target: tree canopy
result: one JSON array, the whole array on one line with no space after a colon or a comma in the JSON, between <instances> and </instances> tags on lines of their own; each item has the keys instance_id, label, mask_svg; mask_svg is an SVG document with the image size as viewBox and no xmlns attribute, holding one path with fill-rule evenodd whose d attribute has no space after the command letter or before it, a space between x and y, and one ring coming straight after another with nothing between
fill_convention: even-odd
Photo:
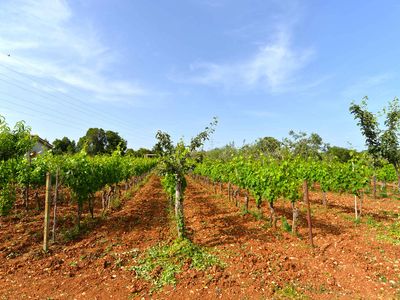
<instances>
[{"instance_id":1,"label":"tree canopy","mask_svg":"<svg viewBox=\"0 0 400 300\"><path fill-rule=\"evenodd\" d=\"M84 136L79 139L77 147L79 151L83 149L90 155L105 154L110 154L114 151L119 147L120 151L124 154L127 148L127 144L126 140L121 137L118 133L110 130L106 131L101 128L89 128Z\"/></svg>"}]
</instances>

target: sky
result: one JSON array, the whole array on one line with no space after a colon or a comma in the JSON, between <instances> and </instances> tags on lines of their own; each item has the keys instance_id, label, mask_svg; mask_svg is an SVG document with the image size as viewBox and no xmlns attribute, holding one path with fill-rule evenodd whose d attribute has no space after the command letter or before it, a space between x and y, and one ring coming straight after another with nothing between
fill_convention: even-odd
<instances>
[{"instance_id":1,"label":"sky","mask_svg":"<svg viewBox=\"0 0 400 300\"><path fill-rule=\"evenodd\" d=\"M220 147L232 142L238 147L262 137L271 136L280 139L287 137L290 130L318 133L328 144L359 149L364 149L364 140L349 110L351 101L360 102L365 95L369 97L368 106L373 111L378 111L396 96L400 96L399 86L400 72L400 1L248 0L172 0L168 1L110 0L0 0L0 113L12 127L18 120L24 120L36 134L51 141L66 136L77 141L91 126L118 132L128 143L130 148L151 147L155 144L155 133L160 130L170 133L174 140L188 140L202 130L216 115L219 123L206 148Z\"/></svg>"}]
</instances>

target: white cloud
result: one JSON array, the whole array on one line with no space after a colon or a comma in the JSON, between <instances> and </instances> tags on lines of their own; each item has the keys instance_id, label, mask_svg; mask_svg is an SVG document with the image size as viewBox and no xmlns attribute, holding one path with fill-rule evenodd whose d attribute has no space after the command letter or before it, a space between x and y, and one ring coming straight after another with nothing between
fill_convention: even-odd
<instances>
[{"instance_id":1,"label":"white cloud","mask_svg":"<svg viewBox=\"0 0 400 300\"><path fill-rule=\"evenodd\" d=\"M90 23L75 19L73 12L66 1L60 0L11 0L0 3L0 64L5 65L12 69L24 74L47 80L57 81L71 88L90 93L97 99L106 99L110 101L131 100L135 97L146 94L146 90L138 84L122 80L114 80L110 74L113 62L117 60L117 55L103 44ZM11 54L10 58L5 54Z\"/></svg>"},{"instance_id":2,"label":"white cloud","mask_svg":"<svg viewBox=\"0 0 400 300\"><path fill-rule=\"evenodd\" d=\"M263 88L273 92L280 92L290 88L290 85L297 81L296 74L308 64L313 57L314 51L310 48L302 49L298 49L294 47L291 40L292 35L289 29L281 28L275 35L271 41L260 46L254 54L240 62L226 63L193 63L190 67L190 74L185 76L182 80L188 82L207 85L222 85L227 88L235 88L239 87L250 88Z\"/></svg>"}]
</instances>

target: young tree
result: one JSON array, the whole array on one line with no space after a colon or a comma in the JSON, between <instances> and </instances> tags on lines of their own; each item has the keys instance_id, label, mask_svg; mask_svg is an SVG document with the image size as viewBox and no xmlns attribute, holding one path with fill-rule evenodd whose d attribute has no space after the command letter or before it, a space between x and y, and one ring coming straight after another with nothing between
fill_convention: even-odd
<instances>
[{"instance_id":1,"label":"young tree","mask_svg":"<svg viewBox=\"0 0 400 300\"><path fill-rule=\"evenodd\" d=\"M175 185L175 215L177 223L178 238L185 238L185 224L183 200L184 190L186 186L185 176L189 170L193 169L196 163L195 155L195 151L202 147L205 141L209 139L210 135L215 131L215 127L217 123L217 119L215 118L205 130L199 133L196 137L192 138L189 145L185 145L183 141L181 140L174 146L169 134L161 131L157 132L156 137L158 141L154 148L154 149L160 156L160 161L159 170L160 174L166 176L164 177L171 181L164 184L171 186Z\"/></svg>"},{"instance_id":2,"label":"young tree","mask_svg":"<svg viewBox=\"0 0 400 300\"><path fill-rule=\"evenodd\" d=\"M357 125L360 127L361 131L365 138L368 149L368 153L372 156L373 160L374 168L378 166L381 156L394 166L398 179L399 191L400 189L400 174L399 170L400 166L399 136L400 107L398 98L396 98L389 103L388 108L383 108L383 113L385 116L385 123L386 129L383 130L379 128L379 124L376 115L375 115L367 109L367 102L368 98L364 97L360 105L352 103L350 107L350 111L358 121ZM376 192L376 175L374 171L374 197Z\"/></svg>"}]
</instances>

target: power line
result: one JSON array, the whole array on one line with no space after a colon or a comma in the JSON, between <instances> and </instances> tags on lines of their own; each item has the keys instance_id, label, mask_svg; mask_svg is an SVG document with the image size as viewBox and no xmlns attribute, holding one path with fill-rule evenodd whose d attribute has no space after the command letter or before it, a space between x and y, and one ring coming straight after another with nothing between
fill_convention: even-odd
<instances>
[{"instance_id":1,"label":"power line","mask_svg":"<svg viewBox=\"0 0 400 300\"><path fill-rule=\"evenodd\" d=\"M32 76L25 73L20 72L13 69L0 63L0 65L10 71L19 75L20 76L27 78L31 81L37 84L39 84L58 93L60 93L63 97L71 99L79 102L83 105L86 106L86 109L91 111L97 114L101 114L108 119L111 117L112 118L119 122L122 120L118 119L117 119L99 110L92 109L94 108L83 101L83 100L70 95L68 95L52 87L47 84L39 83L34 79L32 79ZM12 58L22 65L29 65L30 68L38 70L39 72L43 72L37 68L37 67L29 63L22 62L22 61L14 57ZM126 122L122 122L129 127L133 125Z\"/></svg>"},{"instance_id":2,"label":"power line","mask_svg":"<svg viewBox=\"0 0 400 300\"><path fill-rule=\"evenodd\" d=\"M44 84L36 80L32 79L33 76L28 75L15 70L3 64L0 64L3 68L8 70L16 74L20 77L26 78L32 82L44 88L54 91L62 96L65 103L62 104L69 104L70 108L76 111L78 111L87 115L88 111L94 113L96 118L104 122L113 124L126 129L129 132L136 131L138 129L132 128L132 124L121 122L122 120L107 114L99 110L95 110L90 106L80 99L66 94L47 84ZM40 97L48 99L52 101L58 101L59 97L53 93L38 90L38 89L27 88L24 81L12 77L1 72L0 74L8 79L0 78L0 82L1 81L7 84L10 84L18 88L23 90L40 96ZM13 59L17 61L22 65L31 65L34 69L38 70L36 66L32 66L31 64L23 62L13 56ZM134 136L146 140L151 136L134 133ZM103 115L107 120L103 119L98 115ZM119 121L111 121L110 118L114 118ZM49 108L57 113L59 112L53 109ZM22 83L24 85L16 84L18 83ZM62 126L70 126L64 124ZM87 108L83 108L84 105ZM71 101L69 99L73 100L74 102Z\"/></svg>"},{"instance_id":3,"label":"power line","mask_svg":"<svg viewBox=\"0 0 400 300\"><path fill-rule=\"evenodd\" d=\"M11 111L15 111L20 114L30 116L34 118L35 119L41 120L45 120L55 124L57 124L63 127L70 128L72 127L76 129L81 130L81 128L79 128L70 123L66 124L67 123L60 122L57 120L53 120L55 119L40 116L40 117L34 114L27 112L23 111L19 111L13 107L7 106L2 102L1 104L0 102L0 107L3 107Z\"/></svg>"},{"instance_id":4,"label":"power line","mask_svg":"<svg viewBox=\"0 0 400 300\"><path fill-rule=\"evenodd\" d=\"M12 85L27 92L32 93L41 97L52 101L57 100L57 96L30 88L28 88L15 82L22 82L19 80L11 77L3 73L0 73L0 77L1 76L8 78L9 80L3 79L5 78L0 78L0 81L10 85ZM82 113L87 115L88 112L84 110L74 106L70 106L70 108L74 110ZM133 129L123 124L116 124L121 127L125 127L127 129L131 130ZM102 119L103 122L110 122L111 124L110 120L106 120ZM74 105L70 103L69 103L67 104Z\"/></svg>"},{"instance_id":5,"label":"power line","mask_svg":"<svg viewBox=\"0 0 400 300\"><path fill-rule=\"evenodd\" d=\"M19 101L18 106L20 106L26 108L26 109L34 111L40 114L46 115L46 113L42 110L35 109L33 105L29 105L30 103L25 100L21 98L16 97L4 92L0 91L0 94L4 95L10 99L13 99ZM84 129L88 125L83 121L75 118L74 122L80 122ZM67 122L71 122L73 120L71 119L67 119L62 116L57 116L57 118L63 120ZM51 110L57 114L61 113L60 112L50 107L45 107L50 110ZM15 104L11 102L4 98L1 100L4 101L12 105L14 105ZM22 103L21 102L22 102L28 105L20 104Z\"/></svg>"}]
</instances>

